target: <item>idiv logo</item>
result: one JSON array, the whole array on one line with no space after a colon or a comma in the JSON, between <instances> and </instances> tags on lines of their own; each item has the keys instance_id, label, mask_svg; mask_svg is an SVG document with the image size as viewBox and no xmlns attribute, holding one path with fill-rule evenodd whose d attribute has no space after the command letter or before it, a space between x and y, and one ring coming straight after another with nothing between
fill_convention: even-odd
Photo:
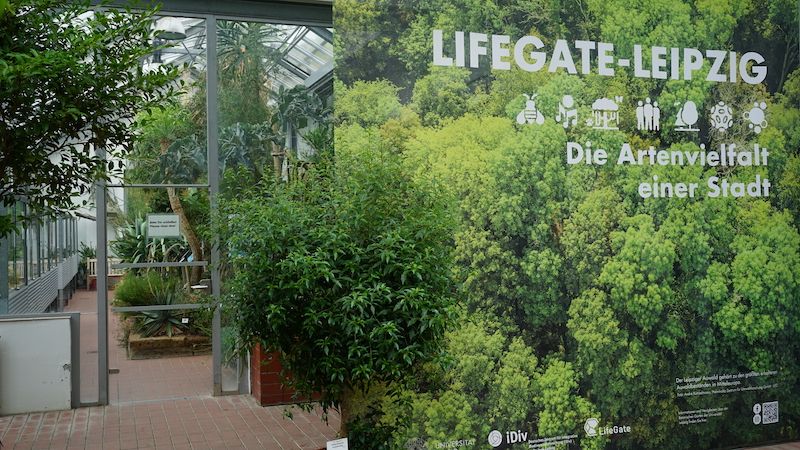
<instances>
[{"instance_id":1,"label":"idiv logo","mask_svg":"<svg viewBox=\"0 0 800 450\"><path fill-rule=\"evenodd\" d=\"M599 424L599 420L595 418L591 418L587 419L584 425L584 429L587 435L590 436L596 436L597 434L597 428Z\"/></svg>"},{"instance_id":2,"label":"idiv logo","mask_svg":"<svg viewBox=\"0 0 800 450\"><path fill-rule=\"evenodd\" d=\"M494 430L489 433L488 438L488 443L493 447L497 447L501 445L503 441L502 433L497 430Z\"/></svg>"},{"instance_id":3,"label":"idiv logo","mask_svg":"<svg viewBox=\"0 0 800 450\"><path fill-rule=\"evenodd\" d=\"M528 433L521 430L515 431L509 431L505 433L505 443L510 444L521 443L526 441ZM492 430L489 434L487 439L490 445L495 448L503 444L504 440L503 434L497 430Z\"/></svg>"}]
</instances>

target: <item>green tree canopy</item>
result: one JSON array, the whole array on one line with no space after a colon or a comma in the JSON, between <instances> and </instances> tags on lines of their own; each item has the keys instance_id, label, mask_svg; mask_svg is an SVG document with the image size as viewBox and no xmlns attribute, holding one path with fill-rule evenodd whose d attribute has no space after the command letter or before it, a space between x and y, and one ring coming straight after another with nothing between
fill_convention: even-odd
<instances>
[{"instance_id":1,"label":"green tree canopy","mask_svg":"<svg viewBox=\"0 0 800 450\"><path fill-rule=\"evenodd\" d=\"M0 202L8 206L24 198L34 216L73 210L75 197L88 192L93 181L107 177L106 161L94 154L95 149L103 147L112 158L124 157L130 147L133 135L131 123L138 112L161 105L176 93L178 85L175 81L179 69L165 67L153 72L144 73L139 62L154 50L151 42L155 10L138 11L111 9L94 11L87 2L64 2L56 0L12 0L7 7L0 9L0 168ZM0 217L0 236L10 231L10 216Z\"/></svg>"}]
</instances>

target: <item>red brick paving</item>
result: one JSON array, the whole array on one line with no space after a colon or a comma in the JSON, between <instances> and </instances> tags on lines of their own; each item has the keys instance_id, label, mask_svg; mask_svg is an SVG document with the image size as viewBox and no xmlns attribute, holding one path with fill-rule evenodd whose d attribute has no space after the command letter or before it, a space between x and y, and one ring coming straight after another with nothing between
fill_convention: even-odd
<instances>
[{"instance_id":1,"label":"red brick paving","mask_svg":"<svg viewBox=\"0 0 800 450\"><path fill-rule=\"evenodd\" d=\"M119 325L116 314L109 312L109 368L120 371L109 376L109 403L114 404L142 401L200 397L210 397L213 391L212 355L150 359L146 360L128 360L125 347L120 346L118 339ZM79 311L81 315L81 403L96 403L98 398L97 310L96 291L77 291L65 311ZM109 291L109 301L113 300L113 291Z\"/></svg>"},{"instance_id":2,"label":"red brick paving","mask_svg":"<svg viewBox=\"0 0 800 450\"><path fill-rule=\"evenodd\" d=\"M319 449L325 447L325 441L335 438L339 417L333 412L327 424L321 419L321 411L305 412L296 407L291 409L292 419L285 417L286 407L259 407L249 395L170 400L84 408L75 410L0 417L0 438L4 445L3 450L56 449L264 449L272 450L289 449Z\"/></svg>"},{"instance_id":3,"label":"red brick paving","mask_svg":"<svg viewBox=\"0 0 800 450\"><path fill-rule=\"evenodd\" d=\"M80 391L80 402L85 403L96 403L98 399L98 376L97 315L96 292L92 291L78 290L70 300L64 311L73 312L80 312Z\"/></svg>"}]
</instances>

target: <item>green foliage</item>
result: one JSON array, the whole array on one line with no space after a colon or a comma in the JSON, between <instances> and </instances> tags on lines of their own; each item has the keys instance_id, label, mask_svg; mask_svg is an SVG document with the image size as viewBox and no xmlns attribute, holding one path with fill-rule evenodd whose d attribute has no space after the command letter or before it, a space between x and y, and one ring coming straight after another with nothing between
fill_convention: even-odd
<instances>
[{"instance_id":1,"label":"green foliage","mask_svg":"<svg viewBox=\"0 0 800 450\"><path fill-rule=\"evenodd\" d=\"M184 331L186 327L182 322L181 312L174 310L157 310L153 311L144 311L138 314L135 328L138 333L144 337L152 337L161 335L165 335L171 337L179 331ZM177 289L154 290L154 304L167 306L181 304L184 297L183 292Z\"/></svg>"},{"instance_id":2,"label":"green foliage","mask_svg":"<svg viewBox=\"0 0 800 450\"><path fill-rule=\"evenodd\" d=\"M335 99L336 105L334 116L336 123L357 124L366 127L383 124L390 119L400 117L401 106L397 96L398 88L388 81L381 80L370 82L359 81L348 87L341 82L335 82Z\"/></svg>"},{"instance_id":3,"label":"green foliage","mask_svg":"<svg viewBox=\"0 0 800 450\"><path fill-rule=\"evenodd\" d=\"M96 249L85 244L85 243L81 242L80 248L78 252L80 256L80 260L85 263L89 259L96 258Z\"/></svg>"},{"instance_id":4,"label":"green foliage","mask_svg":"<svg viewBox=\"0 0 800 450\"><path fill-rule=\"evenodd\" d=\"M424 392L404 391L395 402L388 398L382 424L395 426L394 442L401 443L418 440L427 441L429 448L443 442L475 436L486 436L491 429L514 430L528 423L531 417L539 417L539 432L542 437L576 433L587 417L598 417L594 406L579 395L578 374L570 363L555 359L541 365L530 347L520 338L510 338L506 335L512 329L499 329L495 320L479 319L464 323L459 329L447 334L447 351L453 363L444 367L432 368L422 372L423 380L417 388L432 382ZM602 440L581 443L581 448L598 448Z\"/></svg>"},{"instance_id":5,"label":"green foliage","mask_svg":"<svg viewBox=\"0 0 800 450\"><path fill-rule=\"evenodd\" d=\"M365 390L372 384L405 379L415 366L437 354L442 334L452 324L454 303L448 242L453 232L445 198L428 182L413 179L399 157L370 146L346 149L337 148L335 160L319 162L305 177L286 184L263 184L258 190L231 203L224 212L228 218L226 238L234 274L229 283L228 302L242 341L246 346L259 341L263 347L280 352L283 366L293 377L285 381L303 394L321 392L323 405L347 403L351 393Z\"/></svg>"},{"instance_id":6,"label":"green foliage","mask_svg":"<svg viewBox=\"0 0 800 450\"><path fill-rule=\"evenodd\" d=\"M561 245L563 246L568 270L572 275L567 281L568 289L570 293L576 296L594 285L598 276L608 260L614 253L612 247L610 233L618 228L621 221L625 216L625 212L618 196L612 189L606 188L592 191L565 222L564 231L561 237Z\"/></svg>"},{"instance_id":7,"label":"green foliage","mask_svg":"<svg viewBox=\"0 0 800 450\"><path fill-rule=\"evenodd\" d=\"M348 445L354 448L367 448L377 450L387 450L391 449L390 443L392 442L391 429L384 426L376 426L376 421L373 415L365 415L364 417L360 417L350 423Z\"/></svg>"},{"instance_id":8,"label":"green foliage","mask_svg":"<svg viewBox=\"0 0 800 450\"><path fill-rule=\"evenodd\" d=\"M171 238L147 238L147 222L138 216L133 222L129 221L120 231L120 236L109 244L116 256L124 262L134 263L145 262L172 262L180 260L187 251L186 243L183 239Z\"/></svg>"},{"instance_id":9,"label":"green foliage","mask_svg":"<svg viewBox=\"0 0 800 450\"><path fill-rule=\"evenodd\" d=\"M598 280L600 284L610 289L610 300L616 309L624 314L625 318L638 326L644 335L648 335L663 323L664 315L675 298L670 286L676 256L674 243L654 231L652 220L649 216L640 215L629 219L626 231L612 233L612 243L616 254L604 267ZM665 345L673 351L678 343L671 340L659 345Z\"/></svg>"},{"instance_id":10,"label":"green foliage","mask_svg":"<svg viewBox=\"0 0 800 450\"><path fill-rule=\"evenodd\" d=\"M448 70L436 67L430 74L418 80L414 87L412 98L412 107L420 115L423 125L430 126L436 126L446 119L461 117L467 110L467 100L469 96L469 89L466 82L469 76L468 70Z\"/></svg>"},{"instance_id":11,"label":"green foliage","mask_svg":"<svg viewBox=\"0 0 800 450\"><path fill-rule=\"evenodd\" d=\"M155 271L148 271L141 275L137 275L129 272L115 288L114 293L114 300L113 304L116 306L143 306L155 304L158 293L175 291L180 288L180 281L174 278L169 278Z\"/></svg>"},{"instance_id":12,"label":"green foliage","mask_svg":"<svg viewBox=\"0 0 800 450\"><path fill-rule=\"evenodd\" d=\"M132 166L125 175L131 182L146 183L195 183L207 172L206 144L198 134L200 130L191 122L189 110L182 106L173 106L160 111L156 111L139 116L136 125L138 133L134 152L131 156Z\"/></svg>"},{"instance_id":13,"label":"green foliage","mask_svg":"<svg viewBox=\"0 0 800 450\"><path fill-rule=\"evenodd\" d=\"M371 422L393 430L389 445L398 448L426 441L429 448L448 440L487 436L488 431L526 429L543 437L575 433L582 437L583 420L594 416L604 424L629 423L634 431L620 439L580 439L579 448L650 449L714 448L774 439L797 439L798 336L800 188L800 87L796 4L784 0L608 1L428 1L336 2L338 68L336 150L349 151L373 145L400 155L419 180L434 180L456 208L460 224L453 235L455 269L466 311L457 328L446 334L447 359L415 367L415 380L386 395ZM431 67L432 29L443 29L445 53L453 56L453 31L540 36L549 49L555 39L613 42L615 57L632 57L633 44L642 44L645 56L653 46L760 52L770 65L763 84L706 82L709 62L689 80L635 78L624 69L611 76L487 69L488 57L479 69ZM745 416L678 427L677 411L708 408L708 397L678 398L674 377L753 371L780 370L769 395L781 399L781 429L753 428ZM619 166L614 163L624 142L633 148L696 151L701 141L711 150L725 142L747 149L757 143L770 151L769 167ZM594 99L621 97L619 131L594 130L582 120L567 129L554 120L564 94L573 95L580 119L589 117ZM673 131L678 108L691 99L704 117L720 100L734 108L734 125L723 133L701 124L700 134ZM705 197L704 184L710 175L748 181L757 174L772 181L769 199ZM656 176L663 182L698 182L702 191L694 198L641 198L638 185ZM568 140L608 150L608 165L565 165L564 150ZM657 133L636 130L635 104L648 97L659 102L662 129ZM762 392L713 397L716 406L745 412L767 394ZM766 102L768 126L756 135L740 117L755 102ZM515 119L528 100L532 95L545 123L519 126Z\"/></svg>"},{"instance_id":14,"label":"green foliage","mask_svg":"<svg viewBox=\"0 0 800 450\"><path fill-rule=\"evenodd\" d=\"M573 368L571 363L554 359L549 362L546 368L536 380L537 389L532 396L537 407L541 410L539 414L538 432L540 436L556 436L574 433L588 417L599 417L598 411L589 401L578 395L578 374ZM604 447L604 439L588 439L581 439L581 449L598 449Z\"/></svg>"},{"instance_id":15,"label":"green foliage","mask_svg":"<svg viewBox=\"0 0 800 450\"><path fill-rule=\"evenodd\" d=\"M133 263L142 262L146 256L148 241L146 237L147 224L141 217L137 217L133 222L129 222L120 232L120 237L111 243L110 246L114 253L124 262L129 262Z\"/></svg>"},{"instance_id":16,"label":"green foliage","mask_svg":"<svg viewBox=\"0 0 800 450\"><path fill-rule=\"evenodd\" d=\"M79 288L87 288L88 286L87 274L88 266L88 260L96 258L96 249L85 244L86 243L81 242L78 252L79 257L77 274L76 275L76 282Z\"/></svg>"},{"instance_id":17,"label":"green foliage","mask_svg":"<svg viewBox=\"0 0 800 450\"><path fill-rule=\"evenodd\" d=\"M3 168L0 186L0 202L9 205L24 196L33 217L74 210L76 196L88 193L92 183L122 169L120 164L110 167L90 149L101 142L111 159L125 157L135 133L129 123L141 112L161 106L176 95L178 68L165 66L156 71L144 73L139 62L153 51L150 42L155 10L113 9L95 10L86 2L63 2L55 0L14 0L0 17L0 118L0 164ZM0 236L10 231L9 215L0 217ZM57 153L61 158L50 158Z\"/></svg>"},{"instance_id":18,"label":"green foliage","mask_svg":"<svg viewBox=\"0 0 800 450\"><path fill-rule=\"evenodd\" d=\"M792 226L788 214L772 213L765 202L756 202L740 212L739 221L742 231L732 242L736 255L730 265L731 287L733 291L732 299L721 308L715 318L723 333L731 338L742 339L748 343L769 342L785 332L800 330L799 319L795 302L800 294L800 283L797 278L800 271L800 235ZM761 366L753 360L752 367Z\"/></svg>"},{"instance_id":19,"label":"green foliage","mask_svg":"<svg viewBox=\"0 0 800 450\"><path fill-rule=\"evenodd\" d=\"M268 106L272 81L269 75L283 55L275 43L281 39L279 28L275 25L256 22L224 20L218 22L218 48L220 103L219 125L224 128L237 123L257 124L267 121L272 114ZM205 108L204 100L198 96L198 107Z\"/></svg>"},{"instance_id":20,"label":"green foliage","mask_svg":"<svg viewBox=\"0 0 800 450\"><path fill-rule=\"evenodd\" d=\"M177 333L211 335L211 321L213 313L211 308L199 308L188 310L166 310L146 311L131 313L121 313L122 317L128 318L130 325L126 321L120 325L123 335L134 331L144 337L165 336L171 337ZM139 275L129 272L115 288L113 305L119 307L162 305L174 305L194 302L183 289L180 279L155 271L149 271ZM188 323L183 323L183 318L189 318ZM201 297L200 301L207 300ZM123 340L128 338L124 335Z\"/></svg>"}]
</instances>

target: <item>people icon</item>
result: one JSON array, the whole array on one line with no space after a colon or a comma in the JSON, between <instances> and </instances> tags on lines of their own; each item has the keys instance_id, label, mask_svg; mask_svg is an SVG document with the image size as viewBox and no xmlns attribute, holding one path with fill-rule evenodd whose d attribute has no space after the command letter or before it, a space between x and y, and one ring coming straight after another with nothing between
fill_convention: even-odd
<instances>
[{"instance_id":1,"label":"people icon","mask_svg":"<svg viewBox=\"0 0 800 450\"><path fill-rule=\"evenodd\" d=\"M660 131L660 109L657 101L653 101L653 131Z\"/></svg>"},{"instance_id":2,"label":"people icon","mask_svg":"<svg viewBox=\"0 0 800 450\"><path fill-rule=\"evenodd\" d=\"M571 95L564 95L558 106L558 111L555 117L556 122L562 123L563 128L567 129L571 126L577 125L578 118L577 115L577 108L575 108L575 101Z\"/></svg>"},{"instance_id":3,"label":"people icon","mask_svg":"<svg viewBox=\"0 0 800 450\"><path fill-rule=\"evenodd\" d=\"M644 112L643 101L639 100L638 103L636 110L637 124L637 129L642 130L646 129L645 128Z\"/></svg>"},{"instance_id":4,"label":"people icon","mask_svg":"<svg viewBox=\"0 0 800 450\"><path fill-rule=\"evenodd\" d=\"M685 102L678 111L675 124L675 131L685 131L689 132L696 131L700 129L692 127L697 123L699 116L696 104L690 100Z\"/></svg>"},{"instance_id":5,"label":"people icon","mask_svg":"<svg viewBox=\"0 0 800 450\"><path fill-rule=\"evenodd\" d=\"M636 108L637 126L638 130L652 131L656 131L660 130L660 109L657 102L651 102L651 100L648 96L644 102L640 100Z\"/></svg>"}]
</instances>

